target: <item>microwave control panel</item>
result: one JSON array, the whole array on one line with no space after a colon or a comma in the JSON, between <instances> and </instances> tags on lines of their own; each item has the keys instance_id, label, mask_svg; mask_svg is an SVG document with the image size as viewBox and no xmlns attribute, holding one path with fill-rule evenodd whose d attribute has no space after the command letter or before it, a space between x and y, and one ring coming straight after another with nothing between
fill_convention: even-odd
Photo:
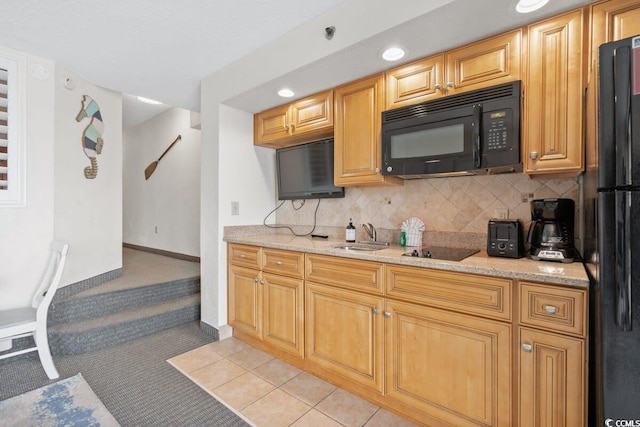
<instances>
[{"instance_id":1,"label":"microwave control panel","mask_svg":"<svg viewBox=\"0 0 640 427\"><path fill-rule=\"evenodd\" d=\"M513 131L513 123L512 112L509 108L502 110L486 112L483 115L484 139L486 151L502 150L510 148L509 140L511 139L511 134Z\"/></svg>"}]
</instances>

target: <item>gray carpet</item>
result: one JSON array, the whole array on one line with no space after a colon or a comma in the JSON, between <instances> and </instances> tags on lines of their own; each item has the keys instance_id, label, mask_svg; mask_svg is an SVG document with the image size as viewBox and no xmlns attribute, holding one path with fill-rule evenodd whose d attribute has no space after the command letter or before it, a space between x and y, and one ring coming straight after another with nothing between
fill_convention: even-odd
<instances>
[{"instance_id":1,"label":"gray carpet","mask_svg":"<svg viewBox=\"0 0 640 427\"><path fill-rule=\"evenodd\" d=\"M95 352L76 355L54 356L54 361L62 379L70 377L80 372L114 417L124 426L203 426L230 427L249 425L166 362L169 358L211 342L212 338L200 331L197 322L192 322L133 341ZM11 362L0 366L0 401L57 381L48 379L38 360L18 356Z\"/></svg>"}]
</instances>

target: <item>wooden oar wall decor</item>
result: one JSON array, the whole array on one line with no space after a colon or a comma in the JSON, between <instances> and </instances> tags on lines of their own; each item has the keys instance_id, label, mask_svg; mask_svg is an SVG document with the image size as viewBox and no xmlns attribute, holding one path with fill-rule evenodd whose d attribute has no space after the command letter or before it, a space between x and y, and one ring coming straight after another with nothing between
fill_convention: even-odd
<instances>
[{"instance_id":1,"label":"wooden oar wall decor","mask_svg":"<svg viewBox=\"0 0 640 427\"><path fill-rule=\"evenodd\" d=\"M147 167L144 172L145 176L145 179L148 180L149 178L154 172L157 166L160 161L175 144L181 139L181 135L178 135L177 137L171 144L162 154L157 160L153 162L148 166Z\"/></svg>"}]
</instances>

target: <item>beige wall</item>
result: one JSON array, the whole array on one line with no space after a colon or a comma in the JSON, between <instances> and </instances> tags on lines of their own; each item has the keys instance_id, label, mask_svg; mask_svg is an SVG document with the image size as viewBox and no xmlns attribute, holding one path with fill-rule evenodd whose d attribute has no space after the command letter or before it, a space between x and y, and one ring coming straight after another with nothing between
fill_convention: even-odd
<instances>
[{"instance_id":1,"label":"beige wall","mask_svg":"<svg viewBox=\"0 0 640 427\"><path fill-rule=\"evenodd\" d=\"M53 160L54 166L54 234L57 239L69 242L69 252L61 287L122 267L122 94L93 85L62 66L57 66L55 77L55 144ZM89 122L88 118L76 123L75 116L80 112L82 95L89 95L99 104L104 126L104 147L101 154L97 156L98 172L96 179L85 179L84 168L90 164L82 148L82 134ZM61 82L66 77L72 78L77 86L72 90L65 89Z\"/></svg>"},{"instance_id":2,"label":"beige wall","mask_svg":"<svg viewBox=\"0 0 640 427\"><path fill-rule=\"evenodd\" d=\"M345 199L323 199L318 209L318 225L346 227L350 216L356 225L371 222L376 228L399 229L403 220L414 216L420 218L425 224L427 231L486 233L488 220L493 217L496 208L509 208L509 218L519 218L526 226L530 221L528 194L533 194L533 198L572 198L578 204L578 179L532 179L523 174L506 174L502 175L422 179L405 181L404 186L379 188L346 188ZM313 224L316 200L309 200L301 210L294 210L290 202L286 202L277 212L277 224ZM523 202L523 193L527 198Z\"/></svg>"},{"instance_id":3,"label":"beige wall","mask_svg":"<svg viewBox=\"0 0 640 427\"><path fill-rule=\"evenodd\" d=\"M54 82L55 64L45 59L0 47L0 51L18 57L22 57L26 61L24 73L19 77L25 80L26 140L26 206L17 208L0 207L0 310L29 305L46 266L51 241L53 237L54 211L53 212L54 186L53 182L54 172L53 156L54 152L54 102L55 86ZM41 80L32 76L28 71L35 66L41 66L49 72L49 78Z\"/></svg>"},{"instance_id":4,"label":"beige wall","mask_svg":"<svg viewBox=\"0 0 640 427\"><path fill-rule=\"evenodd\" d=\"M200 256L200 182L201 130L191 129L191 114L188 110L173 108L123 132L123 195L123 242L194 256ZM157 160L179 134L182 137L163 158L150 178L145 180L144 171L152 162Z\"/></svg>"}]
</instances>

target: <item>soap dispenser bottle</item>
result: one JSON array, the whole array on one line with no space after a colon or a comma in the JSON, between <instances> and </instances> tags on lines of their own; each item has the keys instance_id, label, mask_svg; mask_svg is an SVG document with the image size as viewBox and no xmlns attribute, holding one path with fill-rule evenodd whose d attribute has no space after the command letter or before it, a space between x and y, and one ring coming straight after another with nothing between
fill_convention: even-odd
<instances>
[{"instance_id":1,"label":"soap dispenser bottle","mask_svg":"<svg viewBox=\"0 0 640 427\"><path fill-rule=\"evenodd\" d=\"M346 242L351 243L355 243L356 239L356 228L353 224L352 222L352 218L350 218L349 223L346 228Z\"/></svg>"}]
</instances>

